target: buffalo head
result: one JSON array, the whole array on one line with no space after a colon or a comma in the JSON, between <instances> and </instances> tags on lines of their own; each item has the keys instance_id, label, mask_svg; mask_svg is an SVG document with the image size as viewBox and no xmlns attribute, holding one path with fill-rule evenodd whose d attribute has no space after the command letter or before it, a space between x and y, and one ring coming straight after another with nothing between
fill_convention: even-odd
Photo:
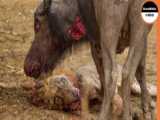
<instances>
[{"instance_id":1,"label":"buffalo head","mask_svg":"<svg viewBox=\"0 0 160 120\"><path fill-rule=\"evenodd\" d=\"M50 0L49 6L48 7L44 6L47 5L43 2L39 5L35 12L34 17L34 29L35 33L34 40L30 49L26 57L24 64L24 70L27 76L37 78L39 77L41 73L45 73L53 69L62 56L66 49L70 47L75 41L80 39L85 33L85 29L83 25L80 20L80 17L77 17L79 13L78 11L77 2L74 0L60 0L58 1L54 0Z\"/></svg>"}]
</instances>

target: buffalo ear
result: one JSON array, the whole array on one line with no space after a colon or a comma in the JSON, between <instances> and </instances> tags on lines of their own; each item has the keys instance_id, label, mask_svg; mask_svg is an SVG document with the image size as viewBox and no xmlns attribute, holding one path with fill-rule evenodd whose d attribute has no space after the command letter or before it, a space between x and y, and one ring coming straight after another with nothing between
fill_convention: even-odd
<instances>
[{"instance_id":1,"label":"buffalo ear","mask_svg":"<svg viewBox=\"0 0 160 120\"><path fill-rule=\"evenodd\" d=\"M48 13L49 12L52 1L53 0L43 0L44 6L43 10L44 8L44 12Z\"/></svg>"}]
</instances>

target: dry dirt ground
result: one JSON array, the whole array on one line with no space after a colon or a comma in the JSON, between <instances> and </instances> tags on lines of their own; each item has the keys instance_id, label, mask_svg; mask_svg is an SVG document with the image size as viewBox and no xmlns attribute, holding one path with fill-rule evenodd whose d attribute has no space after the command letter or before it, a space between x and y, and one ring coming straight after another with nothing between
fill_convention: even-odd
<instances>
[{"instance_id":1,"label":"dry dirt ground","mask_svg":"<svg viewBox=\"0 0 160 120\"><path fill-rule=\"evenodd\" d=\"M0 119L3 120L47 120L77 120L78 117L61 112L39 108L36 107L28 103L28 102L20 85L26 80L30 79L25 76L23 72L23 62L26 54L32 42L34 34L33 33L33 13L36 6L38 0L0 0L0 86L4 86L6 88L0 88ZM156 55L156 48L155 27L149 36L148 44L147 67L147 80L156 85L156 63L155 59ZM88 44L77 49L72 51L73 55L67 58L61 65L69 67L75 69L84 64L86 64L92 61L90 54L89 48ZM125 57L126 53L118 57L118 61L121 63ZM138 104L140 103L135 103Z\"/></svg>"}]
</instances>

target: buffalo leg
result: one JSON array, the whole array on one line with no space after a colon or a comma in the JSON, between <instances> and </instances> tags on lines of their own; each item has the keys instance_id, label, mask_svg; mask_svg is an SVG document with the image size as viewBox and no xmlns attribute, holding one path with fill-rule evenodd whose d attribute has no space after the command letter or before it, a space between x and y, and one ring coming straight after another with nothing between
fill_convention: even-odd
<instances>
[{"instance_id":1,"label":"buffalo leg","mask_svg":"<svg viewBox=\"0 0 160 120\"><path fill-rule=\"evenodd\" d=\"M100 115L100 120L112 120L111 115L112 108L111 105L112 100L115 93L116 88L117 74L118 76L117 71L117 70L115 58L116 55L115 50L114 48L116 43L116 41L115 42L115 43L111 44L113 45L109 47L106 46L107 42L103 43L102 43L101 47L102 45L102 58L104 70L104 74L105 80L101 79L101 83L103 84L103 93L104 91L103 96L104 94L103 99L102 107ZM117 40L119 39L117 38L110 38L111 40ZM110 37L106 37L107 39Z\"/></svg>"},{"instance_id":2,"label":"buffalo leg","mask_svg":"<svg viewBox=\"0 0 160 120\"><path fill-rule=\"evenodd\" d=\"M115 1L102 0L100 13L103 13L103 16L101 16L100 32L102 55L102 57L104 72L105 79L103 80L102 81L104 89L104 94L101 111L100 115L99 120L112 120L112 114L111 116L112 109L112 105L111 103L113 99L114 94L115 94L117 78L118 76L117 66L116 59L116 51L119 38L121 29L122 29L123 25L123 21L125 21L127 14L128 7L128 3L124 2L119 3L121 4L116 4ZM106 6L110 6L111 7L106 7Z\"/></svg>"},{"instance_id":3,"label":"buffalo leg","mask_svg":"<svg viewBox=\"0 0 160 120\"><path fill-rule=\"evenodd\" d=\"M144 56L141 61L136 72L136 77L138 82L139 82L141 89L141 102L144 115L145 120L149 120L148 119L151 115L151 110L150 112L151 108L150 103L150 98L151 100L149 93L147 89L146 81L145 70L145 56Z\"/></svg>"},{"instance_id":4,"label":"buffalo leg","mask_svg":"<svg viewBox=\"0 0 160 120\"><path fill-rule=\"evenodd\" d=\"M146 40L148 33L150 29L148 25L142 20L140 12L141 5L143 2L143 0L137 0L133 2L131 8L129 12L130 33L130 47L127 59L123 67L122 74L122 95L124 106L122 120L131 120L132 118L131 119L130 101L130 91L131 93L130 86L131 80L134 80L134 77L136 73L138 67L141 61L141 60L145 53L147 48L146 47L147 42ZM148 116L145 120L151 120L151 116L149 115ZM142 94L146 94L144 92L143 90ZM143 80L143 84L144 82L146 80Z\"/></svg>"}]
</instances>

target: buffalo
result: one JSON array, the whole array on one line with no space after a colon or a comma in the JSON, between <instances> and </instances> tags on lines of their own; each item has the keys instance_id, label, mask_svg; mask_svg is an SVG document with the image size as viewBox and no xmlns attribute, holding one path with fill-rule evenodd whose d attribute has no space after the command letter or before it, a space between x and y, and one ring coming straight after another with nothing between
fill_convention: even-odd
<instances>
[{"instance_id":1,"label":"buffalo","mask_svg":"<svg viewBox=\"0 0 160 120\"><path fill-rule=\"evenodd\" d=\"M111 112L112 106L111 102L115 93L117 78L118 70L117 72L116 54L122 53L125 48L129 47L128 56L123 67L122 74L122 86L121 90L124 106L122 114L122 120L132 120L131 114L130 95L131 90L129 86L135 75L141 87L142 94L141 95L142 100L143 116L145 120L152 120L151 115L150 97L146 86L145 71L145 62L147 43L147 36L153 26L144 22L141 16L141 10L145 0L44 0L38 7L35 12L34 18L35 26L35 38L29 51L26 57L24 65L24 70L27 75L32 77L37 78L43 73L47 73L52 70L53 70L64 54L67 49L71 48L72 45L75 45L80 43L84 37L90 42L91 46L91 52L96 65L97 70L99 74L100 80L102 87L101 93L103 97L103 100L99 120L112 120Z\"/></svg>"}]
</instances>

